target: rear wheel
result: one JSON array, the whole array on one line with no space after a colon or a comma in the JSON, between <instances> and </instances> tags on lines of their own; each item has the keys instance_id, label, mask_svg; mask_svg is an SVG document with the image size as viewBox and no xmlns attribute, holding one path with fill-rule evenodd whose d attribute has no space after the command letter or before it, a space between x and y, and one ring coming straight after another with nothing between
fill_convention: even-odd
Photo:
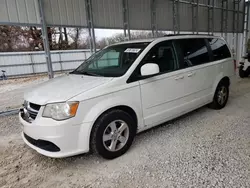
<instances>
[{"instance_id":1,"label":"rear wheel","mask_svg":"<svg viewBox=\"0 0 250 188\"><path fill-rule=\"evenodd\" d=\"M209 106L210 108L215 109L220 109L224 108L227 103L229 95L229 84L227 82L223 81L221 82L220 82L216 89L214 96L213 101Z\"/></svg>"},{"instance_id":2,"label":"rear wheel","mask_svg":"<svg viewBox=\"0 0 250 188\"><path fill-rule=\"evenodd\" d=\"M101 116L96 122L93 128L91 136L91 147L94 152L98 154L107 159L112 159L120 156L128 150L132 143L134 139L136 132L136 124L132 117L127 113L121 110L111 110Z\"/></svg>"}]
</instances>

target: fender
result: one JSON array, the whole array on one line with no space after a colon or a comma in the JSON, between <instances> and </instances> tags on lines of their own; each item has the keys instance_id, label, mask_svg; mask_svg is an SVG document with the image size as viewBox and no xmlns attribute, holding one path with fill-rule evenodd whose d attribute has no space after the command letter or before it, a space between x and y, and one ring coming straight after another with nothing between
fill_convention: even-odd
<instances>
[{"instance_id":1,"label":"fender","mask_svg":"<svg viewBox=\"0 0 250 188\"><path fill-rule=\"evenodd\" d=\"M98 117L106 111L112 108L119 106L126 106L132 109L135 113L137 117L138 124L138 128L139 130L140 126L144 126L141 103L141 96L140 89L137 85L136 87L131 87L128 89L121 90L117 92L108 94L109 95L103 95L99 97L88 100L82 103L82 109L81 107L82 112L78 113L83 115L84 117L81 116L79 119L83 119L82 120L83 123L87 122L91 122L94 124ZM87 107L89 108L84 108Z\"/></svg>"},{"instance_id":2,"label":"fender","mask_svg":"<svg viewBox=\"0 0 250 188\"><path fill-rule=\"evenodd\" d=\"M106 111L112 108L114 108L120 106L125 106L129 107L134 110L135 113L137 117L138 123L138 127L143 125L142 110L140 105L138 105L132 101L126 101L126 99L122 97L113 97L111 98L106 98L106 99L99 102L92 107L86 115L84 119L85 122L89 122L92 121L94 125L94 123L98 118L102 114Z\"/></svg>"},{"instance_id":3,"label":"fender","mask_svg":"<svg viewBox=\"0 0 250 188\"><path fill-rule=\"evenodd\" d=\"M140 92L133 91L129 90L122 91L122 95L117 94L111 94L86 101L86 106L90 106L90 108L85 111L87 113L79 113L84 115L85 116L80 118L83 119L82 125L83 124L89 125L88 126L87 131L84 126L82 131L81 129L81 132L88 132L85 136L80 138L78 144L81 145L81 143L87 143L87 146L89 146L90 138L92 129L95 122L101 114L110 109L119 106L125 106L129 107L134 110L135 113L137 117L138 125L138 129L144 126L144 123L142 113L140 97ZM129 97L132 92L133 96L134 97ZM128 95L125 98L124 95ZM118 96L113 96L116 95Z\"/></svg>"}]
</instances>

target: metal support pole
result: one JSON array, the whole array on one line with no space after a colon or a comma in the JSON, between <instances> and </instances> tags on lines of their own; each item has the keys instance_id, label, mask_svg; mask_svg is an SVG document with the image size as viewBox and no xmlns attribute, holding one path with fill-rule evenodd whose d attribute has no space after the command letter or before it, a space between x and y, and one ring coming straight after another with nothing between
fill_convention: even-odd
<instances>
[{"instance_id":1,"label":"metal support pole","mask_svg":"<svg viewBox=\"0 0 250 188\"><path fill-rule=\"evenodd\" d=\"M124 34L125 40L127 38L127 34L126 30L127 28L127 24L126 19L127 21L126 17L127 19L126 13L127 15L126 6L126 0L122 0L123 14L123 24Z\"/></svg>"},{"instance_id":2,"label":"metal support pole","mask_svg":"<svg viewBox=\"0 0 250 188\"><path fill-rule=\"evenodd\" d=\"M215 5L215 0L212 0L212 36L214 33L214 13L215 7L214 9Z\"/></svg>"},{"instance_id":3,"label":"metal support pole","mask_svg":"<svg viewBox=\"0 0 250 188\"><path fill-rule=\"evenodd\" d=\"M244 48L245 46L245 51L243 52L247 53L248 51L248 38L249 28L248 30L249 24L249 10L250 12L249 6L249 2L247 2L246 5L246 12L247 10L246 17L246 21L245 19L246 24L245 29L246 27L245 32L245 43Z\"/></svg>"},{"instance_id":4,"label":"metal support pole","mask_svg":"<svg viewBox=\"0 0 250 188\"><path fill-rule=\"evenodd\" d=\"M195 5L194 7L194 1L196 0L191 0L193 1L189 3L191 3L192 11L192 29L193 35L195 32L195 13L194 9Z\"/></svg>"},{"instance_id":5,"label":"metal support pole","mask_svg":"<svg viewBox=\"0 0 250 188\"><path fill-rule=\"evenodd\" d=\"M94 51L96 54L96 46L95 31L93 21L93 15L92 2L93 1L89 0L89 9L90 13L91 27L92 34L93 40L92 38Z\"/></svg>"},{"instance_id":6,"label":"metal support pole","mask_svg":"<svg viewBox=\"0 0 250 188\"><path fill-rule=\"evenodd\" d=\"M126 0L127 8L127 27L128 35L128 39L131 40L130 26L129 12L128 0Z\"/></svg>"},{"instance_id":7,"label":"metal support pole","mask_svg":"<svg viewBox=\"0 0 250 188\"><path fill-rule=\"evenodd\" d=\"M92 38L91 29L88 24L88 30L89 36L88 41L90 45L90 49L92 54L94 50L92 49L94 49L93 46Z\"/></svg>"},{"instance_id":8,"label":"metal support pole","mask_svg":"<svg viewBox=\"0 0 250 188\"><path fill-rule=\"evenodd\" d=\"M91 52L96 52L96 47L95 36L95 32L93 22L93 17L92 4L91 0L85 0L86 10L87 23L88 27L89 35L90 40Z\"/></svg>"},{"instance_id":9,"label":"metal support pole","mask_svg":"<svg viewBox=\"0 0 250 188\"><path fill-rule=\"evenodd\" d=\"M86 13L87 25L89 37L88 35L88 41L90 46L90 50L92 54L94 50L92 49L94 49L92 39L92 34L90 25L89 21L90 23L89 18L89 12L87 7L88 7L87 3L88 4L87 0L85 1L86 9Z\"/></svg>"},{"instance_id":10,"label":"metal support pole","mask_svg":"<svg viewBox=\"0 0 250 188\"><path fill-rule=\"evenodd\" d=\"M233 55L236 56L236 52L235 37L235 28L236 30L235 25L236 23L234 22L237 22L235 17L236 15L234 11L233 14L233 36L232 40L233 50ZM233 8L235 11L236 7L236 0L233 0Z\"/></svg>"},{"instance_id":11,"label":"metal support pole","mask_svg":"<svg viewBox=\"0 0 250 188\"><path fill-rule=\"evenodd\" d=\"M156 37L158 32L157 33L156 22L156 0L151 0L151 25L152 33L153 37Z\"/></svg>"},{"instance_id":12,"label":"metal support pole","mask_svg":"<svg viewBox=\"0 0 250 188\"><path fill-rule=\"evenodd\" d=\"M213 34L214 26L214 0L208 0L208 34Z\"/></svg>"},{"instance_id":13,"label":"metal support pole","mask_svg":"<svg viewBox=\"0 0 250 188\"><path fill-rule=\"evenodd\" d=\"M123 20L124 32L125 40L130 40L131 38L130 30L129 19L129 15L128 4L128 0L122 0L123 12Z\"/></svg>"},{"instance_id":14,"label":"metal support pole","mask_svg":"<svg viewBox=\"0 0 250 188\"><path fill-rule=\"evenodd\" d=\"M247 20L248 10L246 5L245 7L246 3L245 2L244 7L245 12L243 16L244 17L243 22L243 36L241 48L241 57L245 55L246 51L246 41L247 25Z\"/></svg>"},{"instance_id":15,"label":"metal support pole","mask_svg":"<svg viewBox=\"0 0 250 188\"><path fill-rule=\"evenodd\" d=\"M238 10L237 15L237 28L236 33L237 31L236 36L236 55L238 62L240 59L240 55L239 51L240 53L239 48L240 50L239 45L239 17L240 5L240 1L242 0L238 0L237 3L237 12Z\"/></svg>"},{"instance_id":16,"label":"metal support pole","mask_svg":"<svg viewBox=\"0 0 250 188\"><path fill-rule=\"evenodd\" d=\"M199 0L192 0L191 4L192 8L192 31L194 35L194 33L198 34L199 28L199 23L198 25L199 19L198 21L199 17L198 16L199 12L198 14L199 8Z\"/></svg>"},{"instance_id":17,"label":"metal support pole","mask_svg":"<svg viewBox=\"0 0 250 188\"><path fill-rule=\"evenodd\" d=\"M221 33L223 37L224 34L224 0L222 0L221 3L222 8L221 11Z\"/></svg>"},{"instance_id":18,"label":"metal support pole","mask_svg":"<svg viewBox=\"0 0 250 188\"><path fill-rule=\"evenodd\" d=\"M173 0L173 26L174 34L179 34L180 32L179 12L179 0Z\"/></svg>"},{"instance_id":19,"label":"metal support pole","mask_svg":"<svg viewBox=\"0 0 250 188\"><path fill-rule=\"evenodd\" d=\"M199 13L199 0L197 0L196 3L196 32L198 35L199 31L199 15L198 17Z\"/></svg>"},{"instance_id":20,"label":"metal support pole","mask_svg":"<svg viewBox=\"0 0 250 188\"><path fill-rule=\"evenodd\" d=\"M60 68L61 72L63 72L62 60L61 56L61 52L58 53L59 58Z\"/></svg>"},{"instance_id":21,"label":"metal support pole","mask_svg":"<svg viewBox=\"0 0 250 188\"><path fill-rule=\"evenodd\" d=\"M30 59L32 68L32 71L35 75L34 63L34 59L32 53L28 54L30 55Z\"/></svg>"},{"instance_id":22,"label":"metal support pole","mask_svg":"<svg viewBox=\"0 0 250 188\"><path fill-rule=\"evenodd\" d=\"M42 33L44 48L46 61L47 63L48 73L49 79L53 78L54 76L52 65L51 55L50 50L50 46L48 40L48 34L47 27L44 14L43 6L43 2L42 0L38 0L39 8L40 18L42 26Z\"/></svg>"},{"instance_id":23,"label":"metal support pole","mask_svg":"<svg viewBox=\"0 0 250 188\"><path fill-rule=\"evenodd\" d=\"M224 28L226 35L225 33L225 38L227 42L228 36L228 7L229 9L228 4L228 0L226 0L226 10L225 21L224 19L225 23L225 30Z\"/></svg>"},{"instance_id":24,"label":"metal support pole","mask_svg":"<svg viewBox=\"0 0 250 188\"><path fill-rule=\"evenodd\" d=\"M222 2L221 17L221 32L223 37L225 37L226 41L227 39L228 31L227 33L228 27L228 23L227 25L228 19L228 0L222 0L221 4Z\"/></svg>"},{"instance_id":25,"label":"metal support pole","mask_svg":"<svg viewBox=\"0 0 250 188\"><path fill-rule=\"evenodd\" d=\"M208 34L210 34L210 14L211 16L210 9L210 5L211 1L210 3L211 0L208 0L208 11L207 9L208 13L208 18L207 23L208 25L207 26Z\"/></svg>"}]
</instances>

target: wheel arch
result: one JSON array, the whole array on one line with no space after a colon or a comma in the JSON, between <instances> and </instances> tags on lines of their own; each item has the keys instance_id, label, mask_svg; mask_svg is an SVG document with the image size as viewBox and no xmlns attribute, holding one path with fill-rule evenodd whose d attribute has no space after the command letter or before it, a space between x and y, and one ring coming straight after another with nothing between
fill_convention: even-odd
<instances>
[{"instance_id":1,"label":"wheel arch","mask_svg":"<svg viewBox=\"0 0 250 188\"><path fill-rule=\"evenodd\" d=\"M230 78L227 76L225 76L221 74L216 78L216 80L213 86L213 93L215 93L217 87L221 82L225 82L229 87L230 85Z\"/></svg>"},{"instance_id":2,"label":"wheel arch","mask_svg":"<svg viewBox=\"0 0 250 188\"><path fill-rule=\"evenodd\" d=\"M226 83L228 87L229 85L230 87L230 78L227 76L226 76L222 78L218 84L220 84L222 82Z\"/></svg>"},{"instance_id":3,"label":"wheel arch","mask_svg":"<svg viewBox=\"0 0 250 188\"><path fill-rule=\"evenodd\" d=\"M227 92L227 97L223 103L221 105L219 102L217 96L218 98L217 93L217 89L219 85L220 87L220 84L223 84L224 86L228 86L229 88L230 84L230 78L226 76L222 77L218 82L217 81L215 86L214 88L214 92L212 101L208 106L213 109L218 110L219 110L225 107L226 104L228 99L229 93L228 94ZM229 92L229 90L227 91Z\"/></svg>"},{"instance_id":4,"label":"wheel arch","mask_svg":"<svg viewBox=\"0 0 250 188\"><path fill-rule=\"evenodd\" d=\"M96 123L100 117L104 115L104 114L113 110L121 110L127 113L132 117L135 122L136 126L136 130L138 130L138 117L135 111L132 107L125 105L116 105L118 106L114 106L107 109L100 114L99 115L95 120L92 125L91 130L90 128L89 139L89 150L92 151L93 151L93 149L91 145L91 141L93 137L93 132L95 128Z\"/></svg>"},{"instance_id":5,"label":"wheel arch","mask_svg":"<svg viewBox=\"0 0 250 188\"><path fill-rule=\"evenodd\" d=\"M137 115L135 111L132 107L125 105L119 105L112 107L108 109L107 109L100 114L95 120L93 124L94 127L94 125L99 118L106 113L113 110L121 110L127 113L132 117L136 124L136 128L138 128L138 119Z\"/></svg>"}]
</instances>

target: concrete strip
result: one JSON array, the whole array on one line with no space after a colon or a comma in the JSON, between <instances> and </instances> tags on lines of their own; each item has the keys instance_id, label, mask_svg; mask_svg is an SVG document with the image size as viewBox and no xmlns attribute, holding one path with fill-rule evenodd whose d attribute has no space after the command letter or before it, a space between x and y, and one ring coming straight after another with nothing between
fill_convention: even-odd
<instances>
[{"instance_id":1,"label":"concrete strip","mask_svg":"<svg viewBox=\"0 0 250 188\"><path fill-rule=\"evenodd\" d=\"M0 117L12 115L14 115L18 114L19 110L20 109L11 109L13 110L4 111L0 112Z\"/></svg>"}]
</instances>

